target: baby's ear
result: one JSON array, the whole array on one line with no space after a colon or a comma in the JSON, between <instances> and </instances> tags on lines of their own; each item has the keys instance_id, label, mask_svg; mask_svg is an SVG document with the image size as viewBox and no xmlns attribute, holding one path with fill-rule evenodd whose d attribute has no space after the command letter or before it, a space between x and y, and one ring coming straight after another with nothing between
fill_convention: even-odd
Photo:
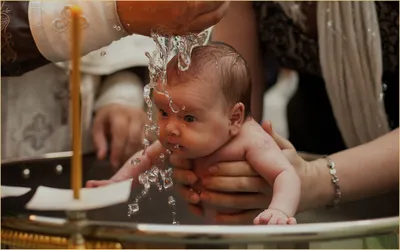
<instances>
[{"instance_id":1,"label":"baby's ear","mask_svg":"<svg viewBox=\"0 0 400 250\"><path fill-rule=\"evenodd\" d=\"M245 111L245 107L243 103L239 102L240 103L236 103L230 111L229 115L230 127L230 135L233 136L237 135L239 132L244 120Z\"/></svg>"}]
</instances>

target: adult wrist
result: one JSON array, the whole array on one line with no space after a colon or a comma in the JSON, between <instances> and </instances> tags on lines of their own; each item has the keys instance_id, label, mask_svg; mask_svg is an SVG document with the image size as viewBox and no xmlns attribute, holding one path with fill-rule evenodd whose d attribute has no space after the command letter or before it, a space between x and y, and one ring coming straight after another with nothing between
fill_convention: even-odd
<instances>
[{"instance_id":1,"label":"adult wrist","mask_svg":"<svg viewBox=\"0 0 400 250\"><path fill-rule=\"evenodd\" d=\"M70 20L70 8L74 5L79 6L82 10L81 27L82 25L82 55L101 48L123 37L129 35L122 26L118 15L115 1L91 1L71 0L67 2L32 0L29 3L28 15L30 28L37 47L42 55L47 59L53 62L66 61L70 56L70 30L68 24Z\"/></svg>"},{"instance_id":2,"label":"adult wrist","mask_svg":"<svg viewBox=\"0 0 400 250\"><path fill-rule=\"evenodd\" d=\"M327 206L329 208L336 207L339 203L342 197L339 183L339 179L337 174L336 165L334 161L329 157L327 156L322 157L326 160L327 167L331 177L331 181L334 191L333 195L332 200Z\"/></svg>"},{"instance_id":3,"label":"adult wrist","mask_svg":"<svg viewBox=\"0 0 400 250\"><path fill-rule=\"evenodd\" d=\"M310 162L309 166L310 170L307 174L307 193L308 198L307 203L304 210L330 206L335 198L335 187L332 181L333 176L330 171L329 162L326 158L327 157L323 157Z\"/></svg>"}]
</instances>

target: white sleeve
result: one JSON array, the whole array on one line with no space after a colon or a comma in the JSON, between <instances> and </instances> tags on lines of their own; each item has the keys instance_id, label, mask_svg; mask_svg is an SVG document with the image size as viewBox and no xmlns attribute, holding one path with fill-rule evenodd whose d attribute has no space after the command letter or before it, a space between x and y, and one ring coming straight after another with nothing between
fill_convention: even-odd
<instances>
[{"instance_id":1,"label":"white sleeve","mask_svg":"<svg viewBox=\"0 0 400 250\"><path fill-rule=\"evenodd\" d=\"M114 103L124 104L132 107L143 108L144 106L143 91L143 87L142 80L135 74L131 72L124 70L126 71L120 71L110 76L106 77L101 87L99 95L95 103L94 110L96 111L100 108L104 106L109 104Z\"/></svg>"},{"instance_id":2,"label":"white sleeve","mask_svg":"<svg viewBox=\"0 0 400 250\"><path fill-rule=\"evenodd\" d=\"M94 1L72 0L60 0L56 1L40 0L32 0L29 2L28 15L30 28L37 47L43 56L47 59L53 62L65 61L69 59L70 53L70 31L68 25L70 18L70 7L77 4L82 10L82 55L110 44L112 42L128 35L121 24L118 16L115 1Z\"/></svg>"}]
</instances>

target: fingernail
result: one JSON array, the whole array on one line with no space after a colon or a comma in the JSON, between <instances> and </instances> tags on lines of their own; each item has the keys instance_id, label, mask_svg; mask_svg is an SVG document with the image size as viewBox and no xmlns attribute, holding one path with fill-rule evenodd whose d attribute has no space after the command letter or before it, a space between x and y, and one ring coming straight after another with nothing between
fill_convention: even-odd
<instances>
[{"instance_id":1,"label":"fingernail","mask_svg":"<svg viewBox=\"0 0 400 250\"><path fill-rule=\"evenodd\" d=\"M209 195L205 193L201 193L200 198L202 201L209 201L210 200L210 196Z\"/></svg>"},{"instance_id":2,"label":"fingernail","mask_svg":"<svg viewBox=\"0 0 400 250\"><path fill-rule=\"evenodd\" d=\"M218 173L218 167L217 166L213 166L208 169L208 170L210 174L214 174Z\"/></svg>"}]
</instances>

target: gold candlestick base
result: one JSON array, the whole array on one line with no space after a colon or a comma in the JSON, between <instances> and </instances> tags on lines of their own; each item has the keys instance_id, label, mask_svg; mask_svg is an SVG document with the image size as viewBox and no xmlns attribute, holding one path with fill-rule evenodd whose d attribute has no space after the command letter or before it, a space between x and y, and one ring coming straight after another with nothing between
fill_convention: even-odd
<instances>
[{"instance_id":1,"label":"gold candlestick base","mask_svg":"<svg viewBox=\"0 0 400 250\"><path fill-rule=\"evenodd\" d=\"M26 232L8 229L1 229L1 244L6 247L20 249L67 249L69 246L68 238L64 237L48 235ZM94 240L90 241L86 241L83 248L90 249L122 249L122 245L118 242L106 241L99 241Z\"/></svg>"},{"instance_id":2,"label":"gold candlestick base","mask_svg":"<svg viewBox=\"0 0 400 250\"><path fill-rule=\"evenodd\" d=\"M68 241L68 248L71 249L85 249L85 240L82 235L82 231L83 225L86 220L86 213L82 211L67 211L66 214L67 214L68 222L72 228L72 233Z\"/></svg>"}]
</instances>

